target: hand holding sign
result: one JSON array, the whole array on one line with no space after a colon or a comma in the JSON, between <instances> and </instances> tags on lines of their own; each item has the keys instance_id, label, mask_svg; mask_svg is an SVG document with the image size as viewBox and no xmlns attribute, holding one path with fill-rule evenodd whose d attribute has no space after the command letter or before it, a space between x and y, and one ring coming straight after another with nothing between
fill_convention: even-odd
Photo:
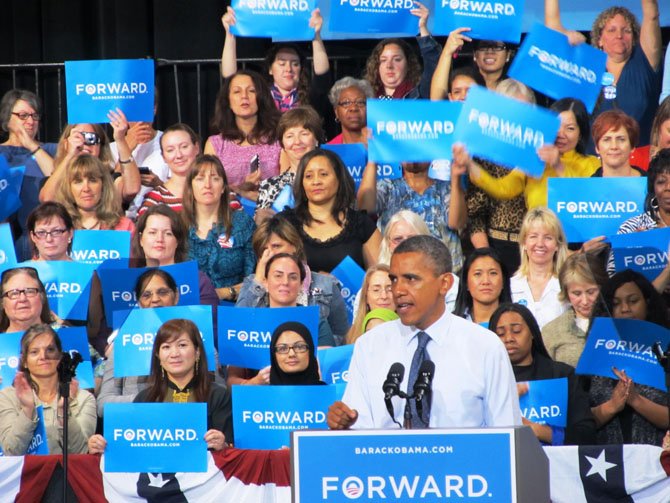
<instances>
[{"instance_id":1,"label":"hand holding sign","mask_svg":"<svg viewBox=\"0 0 670 503\"><path fill-rule=\"evenodd\" d=\"M115 141L125 140L126 134L129 128L129 124L127 120L125 115L121 109L117 108L114 110L110 110L107 115L107 116L114 131L113 136Z\"/></svg>"},{"instance_id":2,"label":"hand holding sign","mask_svg":"<svg viewBox=\"0 0 670 503\"><path fill-rule=\"evenodd\" d=\"M211 449L215 451L220 451L224 449L226 445L225 440L225 435L221 431L214 429L209 429L204 436L204 440L206 441L208 449Z\"/></svg>"},{"instance_id":3,"label":"hand holding sign","mask_svg":"<svg viewBox=\"0 0 670 503\"><path fill-rule=\"evenodd\" d=\"M430 33L427 28L427 23L430 12L428 8L423 4L415 0L413 3L418 7L410 10L411 14L419 18L418 25L419 31L421 37L430 36Z\"/></svg>"},{"instance_id":4,"label":"hand holding sign","mask_svg":"<svg viewBox=\"0 0 670 503\"><path fill-rule=\"evenodd\" d=\"M234 9L230 6L228 6L226 12L221 19L222 24L226 33L226 35L230 35L230 28L236 24L236 18Z\"/></svg>"},{"instance_id":5,"label":"hand holding sign","mask_svg":"<svg viewBox=\"0 0 670 503\"><path fill-rule=\"evenodd\" d=\"M321 31L323 24L323 16L322 16L319 8L317 8L312 11L308 24L310 28L314 29L315 32L314 37L315 40L319 40Z\"/></svg>"}]
</instances>

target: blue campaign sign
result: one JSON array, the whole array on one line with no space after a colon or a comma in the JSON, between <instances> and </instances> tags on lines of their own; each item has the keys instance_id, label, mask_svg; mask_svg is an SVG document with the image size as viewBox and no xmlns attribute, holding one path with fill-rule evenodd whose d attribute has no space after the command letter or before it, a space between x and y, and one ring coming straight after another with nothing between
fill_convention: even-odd
<instances>
[{"instance_id":1,"label":"blue campaign sign","mask_svg":"<svg viewBox=\"0 0 670 503\"><path fill-rule=\"evenodd\" d=\"M0 221L5 220L20 208L22 204L20 197L20 193L22 185L25 168L24 166L10 168L4 156L0 155Z\"/></svg>"},{"instance_id":2,"label":"blue campaign sign","mask_svg":"<svg viewBox=\"0 0 670 503\"><path fill-rule=\"evenodd\" d=\"M652 282L668 264L668 251L670 244L670 228L662 228L626 234L611 235L610 240L615 263L615 270L619 272L627 269L632 269L642 274Z\"/></svg>"},{"instance_id":3,"label":"blue campaign sign","mask_svg":"<svg viewBox=\"0 0 670 503\"><path fill-rule=\"evenodd\" d=\"M348 382L348 372L353 351L354 344L350 344L341 346L319 350L318 356L319 364L322 380L328 384L338 384Z\"/></svg>"},{"instance_id":4,"label":"blue campaign sign","mask_svg":"<svg viewBox=\"0 0 670 503\"><path fill-rule=\"evenodd\" d=\"M246 198L239 196L238 195L238 199L240 203L242 208L249 216L253 218L255 214L256 208L256 202Z\"/></svg>"},{"instance_id":5,"label":"blue campaign sign","mask_svg":"<svg viewBox=\"0 0 670 503\"><path fill-rule=\"evenodd\" d=\"M0 336L0 378L2 379L0 383L0 390L12 385L15 375L19 369L20 359L20 342L23 332L13 332L9 333L5 333Z\"/></svg>"},{"instance_id":6,"label":"blue campaign sign","mask_svg":"<svg viewBox=\"0 0 670 503\"><path fill-rule=\"evenodd\" d=\"M268 386L246 386L234 385L232 389L233 411L233 425L235 433L235 446L244 449L277 449L290 445L290 433L295 430L312 429L327 429L326 417L329 406L342 396L344 388L332 385Z\"/></svg>"},{"instance_id":7,"label":"blue campaign sign","mask_svg":"<svg viewBox=\"0 0 670 503\"><path fill-rule=\"evenodd\" d=\"M0 226L0 268L3 269L9 268L17 263L16 254L14 246L14 241L9 223L2 223Z\"/></svg>"},{"instance_id":8,"label":"blue campaign sign","mask_svg":"<svg viewBox=\"0 0 670 503\"><path fill-rule=\"evenodd\" d=\"M614 234L625 220L643 212L646 189L646 181L645 177L597 178L548 178L548 207L555 212L564 228L568 242L583 242L598 236Z\"/></svg>"},{"instance_id":9,"label":"blue campaign sign","mask_svg":"<svg viewBox=\"0 0 670 503\"><path fill-rule=\"evenodd\" d=\"M518 43L520 39L524 7L524 0L506 0L504 3L498 0L436 0L432 33L436 35L447 35L458 27L469 27L472 31L465 33L474 39L489 40L500 40L514 43Z\"/></svg>"},{"instance_id":10,"label":"blue campaign sign","mask_svg":"<svg viewBox=\"0 0 670 503\"><path fill-rule=\"evenodd\" d=\"M331 271L331 274L337 278L342 283L341 293L346 306L350 324L353 319L356 294L360 289L364 278L365 272L349 255Z\"/></svg>"},{"instance_id":11,"label":"blue campaign sign","mask_svg":"<svg viewBox=\"0 0 670 503\"><path fill-rule=\"evenodd\" d=\"M310 330L315 344L318 339L319 313L319 306L276 308L255 308L229 307L219 306L218 311L218 342L220 363L255 369L261 369L270 364L269 345L273 331L281 324L288 321L298 321L304 324Z\"/></svg>"},{"instance_id":12,"label":"blue campaign sign","mask_svg":"<svg viewBox=\"0 0 670 503\"><path fill-rule=\"evenodd\" d=\"M252 37L265 37L296 41L314 39L314 29L309 27L309 20L312 12L316 6L315 0L233 0L231 5L235 11L236 19L236 24L231 27L231 31L235 36Z\"/></svg>"},{"instance_id":13,"label":"blue campaign sign","mask_svg":"<svg viewBox=\"0 0 670 503\"><path fill-rule=\"evenodd\" d=\"M286 184L282 189L276 198L272 205L273 210L278 213L282 211L287 207L289 208L293 208L295 203L293 191L293 186L290 184Z\"/></svg>"},{"instance_id":14,"label":"blue campaign sign","mask_svg":"<svg viewBox=\"0 0 670 503\"><path fill-rule=\"evenodd\" d=\"M79 320L87 320L92 276L95 270L95 266L90 264L65 261L32 261L21 264L36 268L40 278L44 284L50 308L62 319Z\"/></svg>"},{"instance_id":15,"label":"blue campaign sign","mask_svg":"<svg viewBox=\"0 0 670 503\"><path fill-rule=\"evenodd\" d=\"M187 472L205 472L207 467L207 446L204 436L207 431L207 403L107 403L104 407L104 436L107 442L104 457L104 472L139 472L162 473Z\"/></svg>"},{"instance_id":16,"label":"blue campaign sign","mask_svg":"<svg viewBox=\"0 0 670 503\"><path fill-rule=\"evenodd\" d=\"M131 311L118 329L118 334L114 342L114 377L146 376L150 374L151 354L156 333L162 324L169 320L180 318L192 320L199 329L207 356L208 368L211 372L216 369L215 360L213 327L211 306L205 305L183 306L137 309Z\"/></svg>"},{"instance_id":17,"label":"blue campaign sign","mask_svg":"<svg viewBox=\"0 0 670 503\"><path fill-rule=\"evenodd\" d=\"M127 268L130 255L130 249L131 233L127 231L105 230L75 230L73 240L72 253L72 257L75 261L98 265L105 263L105 265L112 265L119 268Z\"/></svg>"},{"instance_id":18,"label":"blue campaign sign","mask_svg":"<svg viewBox=\"0 0 670 503\"><path fill-rule=\"evenodd\" d=\"M537 23L533 28L517 51L508 73L510 77L516 79L554 99L569 97L582 99L588 111L592 112L602 88L601 83L602 74L606 71L606 53L587 44L570 45L567 36Z\"/></svg>"},{"instance_id":19,"label":"blue campaign sign","mask_svg":"<svg viewBox=\"0 0 670 503\"><path fill-rule=\"evenodd\" d=\"M68 124L89 123L109 123L107 115L110 110L121 109L129 121L143 121L152 122L154 118L154 61L147 59L140 60L109 60L65 61L65 71Z\"/></svg>"},{"instance_id":20,"label":"blue campaign sign","mask_svg":"<svg viewBox=\"0 0 670 503\"><path fill-rule=\"evenodd\" d=\"M414 501L473 501L514 502L515 452L512 430L490 429L482 430L446 430L352 431L333 437L331 433L297 431L292 436L294 503L347 503L353 500L369 502L390 501L408 503ZM324 462L324 452L328 459L338 462Z\"/></svg>"},{"instance_id":21,"label":"blue campaign sign","mask_svg":"<svg viewBox=\"0 0 670 503\"><path fill-rule=\"evenodd\" d=\"M522 416L531 422L559 427L566 427L568 400L568 387L567 378L539 380L519 383L525 385L527 390L519 399Z\"/></svg>"},{"instance_id":22,"label":"blue campaign sign","mask_svg":"<svg viewBox=\"0 0 670 503\"><path fill-rule=\"evenodd\" d=\"M460 102L420 100L371 100L367 102L367 123L373 134L368 143L369 159L376 162L430 162L436 159L451 158L451 147L454 140L455 125L458 120L462 107Z\"/></svg>"},{"instance_id":23,"label":"blue campaign sign","mask_svg":"<svg viewBox=\"0 0 670 503\"><path fill-rule=\"evenodd\" d=\"M544 144L553 144L560 125L560 119L556 113L487 90L479 86L471 86L456 127L458 141L464 143L470 153L509 167L517 167L531 176L540 177L544 170L544 164L538 156L536 150Z\"/></svg>"},{"instance_id":24,"label":"blue campaign sign","mask_svg":"<svg viewBox=\"0 0 670 503\"><path fill-rule=\"evenodd\" d=\"M367 163L367 150L363 144L336 144L330 145L326 144L321 148L335 152L342 160L354 181L356 192L360 185L365 167ZM402 170L399 163L381 163L377 165L377 180L385 179L400 178L402 175Z\"/></svg>"},{"instance_id":25,"label":"blue campaign sign","mask_svg":"<svg viewBox=\"0 0 670 503\"><path fill-rule=\"evenodd\" d=\"M350 38L367 38L367 34L386 33L391 32L408 36L414 36L418 29L418 18L411 14L410 10L414 8L414 2L410 0L333 0L329 1L330 11L328 29L332 32L343 32L360 35Z\"/></svg>"},{"instance_id":26,"label":"blue campaign sign","mask_svg":"<svg viewBox=\"0 0 670 503\"><path fill-rule=\"evenodd\" d=\"M68 352L72 355L73 352L78 352L81 356L83 360L76 369L76 377L79 382L79 387L83 389L95 389L95 384L93 370L87 335L86 327L62 327L56 330L62 343L63 351Z\"/></svg>"},{"instance_id":27,"label":"blue campaign sign","mask_svg":"<svg viewBox=\"0 0 670 503\"><path fill-rule=\"evenodd\" d=\"M595 375L617 379L611 367L622 370L638 384L642 384L666 391L664 372L662 367L658 362L653 352L653 345L658 341L665 350L670 342L670 331L656 324L644 321L629 319L596 318L593 322L583 351L576 369L577 374Z\"/></svg>"},{"instance_id":28,"label":"blue campaign sign","mask_svg":"<svg viewBox=\"0 0 670 503\"><path fill-rule=\"evenodd\" d=\"M114 311L128 310L137 307L138 303L135 294L135 285L138 279L148 268L133 268L125 269L121 275L117 269L105 269L98 269L98 273L101 282L103 299L107 320L112 320ZM158 267L172 276L179 290L178 306L200 305L199 282L197 264L194 260L170 265Z\"/></svg>"},{"instance_id":29,"label":"blue campaign sign","mask_svg":"<svg viewBox=\"0 0 670 503\"><path fill-rule=\"evenodd\" d=\"M31 441L25 454L28 455L48 455L49 453L48 440L46 430L42 405L35 406L35 410L37 417L37 423Z\"/></svg>"}]
</instances>

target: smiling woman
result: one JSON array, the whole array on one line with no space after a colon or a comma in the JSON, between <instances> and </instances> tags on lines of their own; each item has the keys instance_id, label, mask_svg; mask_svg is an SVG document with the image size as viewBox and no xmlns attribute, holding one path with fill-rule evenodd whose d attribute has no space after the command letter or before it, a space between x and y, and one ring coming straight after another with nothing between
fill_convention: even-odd
<instances>
[{"instance_id":1,"label":"smiling woman","mask_svg":"<svg viewBox=\"0 0 670 503\"><path fill-rule=\"evenodd\" d=\"M325 384L320 377L312 335L306 326L298 322L287 322L278 326L273 333L270 343L270 357L271 361L270 380L270 385L314 385Z\"/></svg>"}]
</instances>

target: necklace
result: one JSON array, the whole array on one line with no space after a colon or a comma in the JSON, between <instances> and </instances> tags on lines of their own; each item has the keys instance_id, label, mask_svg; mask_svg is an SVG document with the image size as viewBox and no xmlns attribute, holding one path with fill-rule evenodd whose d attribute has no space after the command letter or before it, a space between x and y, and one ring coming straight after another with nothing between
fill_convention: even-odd
<instances>
[{"instance_id":1,"label":"necklace","mask_svg":"<svg viewBox=\"0 0 670 503\"><path fill-rule=\"evenodd\" d=\"M99 229L101 225L101 222L98 220L96 220L94 224L89 226L86 226L82 224L82 229L85 230L92 230Z\"/></svg>"}]
</instances>

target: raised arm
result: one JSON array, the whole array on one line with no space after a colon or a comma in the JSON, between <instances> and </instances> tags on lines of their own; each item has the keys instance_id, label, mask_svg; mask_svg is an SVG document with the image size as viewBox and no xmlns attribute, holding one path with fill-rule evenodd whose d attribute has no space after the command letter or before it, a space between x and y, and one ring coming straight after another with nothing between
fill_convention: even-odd
<instances>
[{"instance_id":1,"label":"raised arm","mask_svg":"<svg viewBox=\"0 0 670 503\"><path fill-rule=\"evenodd\" d=\"M462 175L467 172L467 166L460 165L456 163L452 162L451 171L451 191L448 214L448 225L450 229L458 231L464 228L467 222L467 207L465 199L465 192L461 180Z\"/></svg>"},{"instance_id":2,"label":"raised arm","mask_svg":"<svg viewBox=\"0 0 670 503\"><path fill-rule=\"evenodd\" d=\"M122 201L128 201L133 199L137 194L141 187L141 180L139 170L126 139L126 134L129 128L129 124L123 112L119 108L112 110L107 114L114 131L114 137L118 150L118 160L115 167L115 171L120 172L122 176L114 182L118 193Z\"/></svg>"},{"instance_id":3,"label":"raised arm","mask_svg":"<svg viewBox=\"0 0 670 503\"><path fill-rule=\"evenodd\" d=\"M223 78L228 78L237 72L236 37L230 31L230 27L236 24L235 11L228 5L226 13L222 16L221 21L225 31L225 37L221 60L221 74Z\"/></svg>"},{"instance_id":4,"label":"raised arm","mask_svg":"<svg viewBox=\"0 0 670 503\"><path fill-rule=\"evenodd\" d=\"M467 40L471 42L471 38L462 33L470 30L470 28L461 27L451 32L445 44L434 72L431 80L430 95L430 100L442 100L447 98L448 90L448 84L452 60Z\"/></svg>"},{"instance_id":5,"label":"raised arm","mask_svg":"<svg viewBox=\"0 0 670 503\"><path fill-rule=\"evenodd\" d=\"M654 70L658 70L661 59L662 51L662 42L661 31L659 21L659 12L657 0L641 0L642 12L642 19L640 35L640 45L649 63Z\"/></svg>"},{"instance_id":6,"label":"raised arm","mask_svg":"<svg viewBox=\"0 0 670 503\"><path fill-rule=\"evenodd\" d=\"M313 10L309 22L309 26L315 29L315 34L312 43L313 66L315 75L322 75L326 73L330 70L329 62L324 43L320 35L323 23L323 18L319 8Z\"/></svg>"},{"instance_id":7,"label":"raised arm","mask_svg":"<svg viewBox=\"0 0 670 503\"><path fill-rule=\"evenodd\" d=\"M560 11L559 0L544 0L545 12L545 24L547 27L563 33L567 35L567 30L562 24L560 16Z\"/></svg>"},{"instance_id":8,"label":"raised arm","mask_svg":"<svg viewBox=\"0 0 670 503\"><path fill-rule=\"evenodd\" d=\"M365 210L369 213L373 213L376 212L377 183L377 165L373 162L368 162L364 170L357 195L357 201L359 209Z\"/></svg>"}]
</instances>

